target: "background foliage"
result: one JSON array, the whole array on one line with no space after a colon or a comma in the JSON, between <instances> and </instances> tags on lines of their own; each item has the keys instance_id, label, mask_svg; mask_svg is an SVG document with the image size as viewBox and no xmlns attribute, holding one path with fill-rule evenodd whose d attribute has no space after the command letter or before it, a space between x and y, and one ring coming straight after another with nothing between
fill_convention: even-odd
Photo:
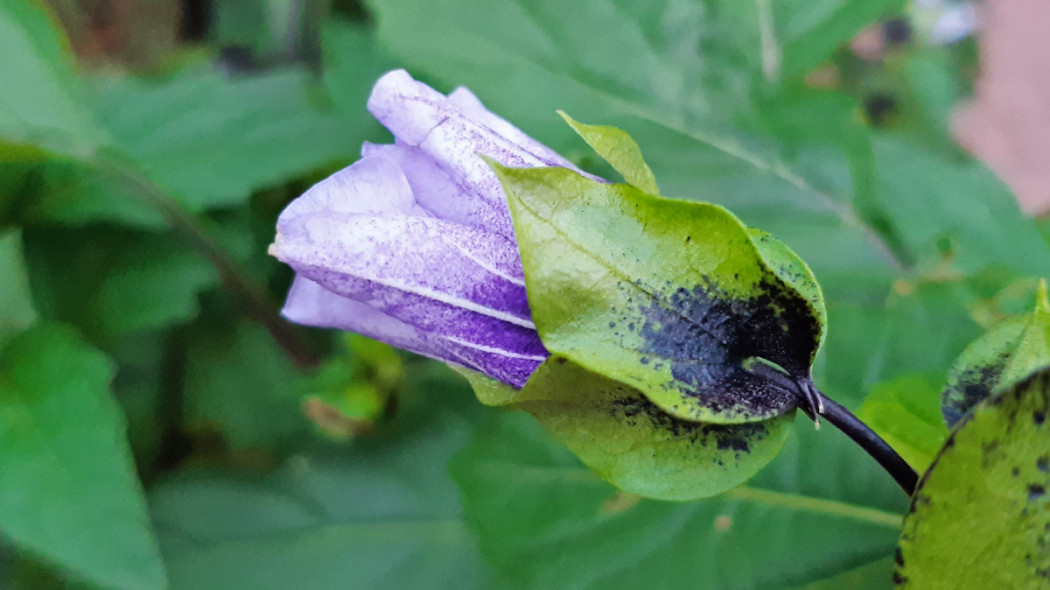
<instances>
[{"instance_id":1,"label":"background foliage","mask_svg":"<svg viewBox=\"0 0 1050 590\"><path fill-rule=\"evenodd\" d=\"M889 45L879 60L861 60L846 45L865 26L904 14L904 0L574 0L371 0L365 4L258 0L182 4L182 20L163 21L164 9L97 16L104 2L0 0L0 586L16 588L287 588L522 587L887 588L906 498L871 460L838 434L798 421L783 453L749 483L713 500L681 504L639 500L600 481L526 415L481 407L461 378L446 368L355 338L291 327L273 316L291 275L265 254L279 210L312 182L356 159L361 141L386 137L363 108L371 83L388 68L403 67L444 91L466 84L494 110L581 165L608 174L554 111L625 129L637 139L665 195L715 202L786 242L812 267L828 303L829 331L813 375L822 390L854 409L873 391L863 415L919 465L929 460L947 434L934 413L947 367L982 328L1029 305L1035 277L1050 274L1047 243L998 178L957 150L947 132L948 110L968 89L973 45L927 46L919 36Z\"/></svg>"}]
</instances>

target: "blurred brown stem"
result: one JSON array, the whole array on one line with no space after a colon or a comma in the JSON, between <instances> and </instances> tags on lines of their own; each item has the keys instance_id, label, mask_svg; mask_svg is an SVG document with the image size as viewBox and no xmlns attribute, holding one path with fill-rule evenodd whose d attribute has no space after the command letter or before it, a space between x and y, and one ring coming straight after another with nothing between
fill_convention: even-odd
<instances>
[{"instance_id":1,"label":"blurred brown stem","mask_svg":"<svg viewBox=\"0 0 1050 590\"><path fill-rule=\"evenodd\" d=\"M105 172L111 173L132 186L134 194L138 195L145 203L162 215L172 228L188 239L191 245L214 266L224 288L249 316L263 325L289 358L300 368L310 368L318 366L322 359L308 347L294 327L280 316L276 307L264 291L241 270L224 249L201 228L197 220L175 201L133 166L110 158L96 160L96 167Z\"/></svg>"}]
</instances>

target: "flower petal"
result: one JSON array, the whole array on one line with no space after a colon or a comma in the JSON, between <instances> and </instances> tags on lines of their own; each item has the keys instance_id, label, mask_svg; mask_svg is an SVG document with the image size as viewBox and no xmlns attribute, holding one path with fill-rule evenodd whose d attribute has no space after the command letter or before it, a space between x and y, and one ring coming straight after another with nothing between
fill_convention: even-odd
<instances>
[{"instance_id":1,"label":"flower petal","mask_svg":"<svg viewBox=\"0 0 1050 590\"><path fill-rule=\"evenodd\" d=\"M458 87L448 95L448 101L458 108L467 116L476 122L487 127L547 162L551 166L557 166L576 169L574 165L553 150L531 137L509 122L487 109L481 101L467 87Z\"/></svg>"},{"instance_id":2,"label":"flower petal","mask_svg":"<svg viewBox=\"0 0 1050 590\"><path fill-rule=\"evenodd\" d=\"M356 300L340 296L301 275L297 275L289 291L282 313L285 318L297 324L338 329L356 332L363 335L412 352L435 357L439 349L414 327Z\"/></svg>"},{"instance_id":3,"label":"flower petal","mask_svg":"<svg viewBox=\"0 0 1050 590\"><path fill-rule=\"evenodd\" d=\"M540 156L469 117L446 97L424 84L414 81L403 69L385 74L376 84L367 106L372 114L392 132L399 142L417 147L432 158L462 192L491 203L501 214L498 219L489 220L489 228L506 236L513 236L513 230L503 191L497 178L478 154L486 155L505 165L518 167L563 166L563 159L552 160Z\"/></svg>"},{"instance_id":4,"label":"flower petal","mask_svg":"<svg viewBox=\"0 0 1050 590\"><path fill-rule=\"evenodd\" d=\"M385 157L366 157L330 176L312 187L305 193L286 207L278 221L278 230L287 220L307 215L322 213L391 214L421 216L427 216L426 212L416 204L411 186L397 162Z\"/></svg>"},{"instance_id":5,"label":"flower petal","mask_svg":"<svg viewBox=\"0 0 1050 590\"><path fill-rule=\"evenodd\" d=\"M407 178L417 203L438 218L485 229L501 224L508 214L505 204L481 199L454 182L447 172L437 165L434 160L419 148L404 144L377 145L366 142L362 147L362 157L382 156L398 163Z\"/></svg>"},{"instance_id":6,"label":"flower petal","mask_svg":"<svg viewBox=\"0 0 1050 590\"><path fill-rule=\"evenodd\" d=\"M396 347L425 356L462 365L518 387L522 386L546 355L531 355L500 349L493 350L453 340L441 335L423 330L384 313L362 302L338 295L299 274L289 292L282 314L289 320L299 324L353 331Z\"/></svg>"},{"instance_id":7,"label":"flower petal","mask_svg":"<svg viewBox=\"0 0 1050 590\"><path fill-rule=\"evenodd\" d=\"M539 360L547 356L531 320L520 262L514 242L498 234L434 218L317 214L290 219L280 228L272 253L303 276L339 295L355 299L419 329L442 335L448 340L486 354L509 353Z\"/></svg>"}]
</instances>

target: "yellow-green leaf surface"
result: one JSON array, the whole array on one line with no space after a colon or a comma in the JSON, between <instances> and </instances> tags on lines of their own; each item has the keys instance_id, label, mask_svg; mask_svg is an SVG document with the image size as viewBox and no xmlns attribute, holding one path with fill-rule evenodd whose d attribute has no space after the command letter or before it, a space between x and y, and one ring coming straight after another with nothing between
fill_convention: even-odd
<instances>
[{"instance_id":1,"label":"yellow-green leaf surface","mask_svg":"<svg viewBox=\"0 0 1050 590\"><path fill-rule=\"evenodd\" d=\"M910 373L875 386L857 412L857 416L889 443L915 470L921 473L926 470L948 436L948 431L942 419L940 409L940 395L943 382L943 373Z\"/></svg>"},{"instance_id":2,"label":"yellow-green leaf surface","mask_svg":"<svg viewBox=\"0 0 1050 590\"><path fill-rule=\"evenodd\" d=\"M1035 370L1050 364L1050 304L1045 281L1041 281L1037 290L1035 306L1031 313L1001 322L972 343L955 362L949 373L942 399L942 413L949 426L954 426L974 406L994 393L1013 384L1026 377Z\"/></svg>"},{"instance_id":3,"label":"yellow-green leaf surface","mask_svg":"<svg viewBox=\"0 0 1050 590\"><path fill-rule=\"evenodd\" d=\"M166 587L165 574L154 539L126 437L124 419L108 388L115 369L107 358L78 339L72 331L58 326L36 326L11 339L0 353L0 535L71 573L76 578L107 589L149 590Z\"/></svg>"},{"instance_id":4,"label":"yellow-green leaf surface","mask_svg":"<svg viewBox=\"0 0 1050 590\"><path fill-rule=\"evenodd\" d=\"M509 405L527 411L601 477L624 491L650 498L668 500L690 500L719 494L744 482L775 457L782 447L790 430L794 414L790 413L769 420L744 424L720 425L686 421L672 417L633 388L589 371L561 357L553 357L540 366L522 390L516 390L476 374L468 376L481 400L492 405Z\"/></svg>"},{"instance_id":5,"label":"yellow-green leaf surface","mask_svg":"<svg viewBox=\"0 0 1050 590\"><path fill-rule=\"evenodd\" d=\"M758 247L751 231L722 206L652 196L629 184L610 184L586 178L566 169L509 169L494 164L508 198L523 259L530 304L537 327L546 348L596 372L636 388L664 410L679 419L720 423L742 423L774 418L796 407L796 392L773 384L748 369L757 357L785 370L790 380L803 384L810 379L810 366L823 334L818 288L801 294L780 272L791 271L800 282L813 279L778 247ZM776 257L772 267L763 257Z\"/></svg>"},{"instance_id":6,"label":"yellow-green leaf surface","mask_svg":"<svg viewBox=\"0 0 1050 590\"><path fill-rule=\"evenodd\" d=\"M895 580L902 588L926 589L1044 589L1050 587L1050 423L1050 369L1042 369L1027 379L977 405L969 415L960 422L918 486L901 536Z\"/></svg>"},{"instance_id":7,"label":"yellow-green leaf surface","mask_svg":"<svg viewBox=\"0 0 1050 590\"><path fill-rule=\"evenodd\" d=\"M609 126L589 125L577 122L564 112L559 111L559 115L587 142L589 146L613 167L628 183L649 194L658 195L659 189L654 175L642 156L640 148L630 135L618 128Z\"/></svg>"}]
</instances>

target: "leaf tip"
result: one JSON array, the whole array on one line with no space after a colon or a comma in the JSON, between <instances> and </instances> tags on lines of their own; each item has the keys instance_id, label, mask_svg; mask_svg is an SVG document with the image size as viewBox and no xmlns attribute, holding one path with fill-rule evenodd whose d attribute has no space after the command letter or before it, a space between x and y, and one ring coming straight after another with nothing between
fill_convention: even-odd
<instances>
[{"instance_id":1,"label":"leaf tip","mask_svg":"<svg viewBox=\"0 0 1050 590\"><path fill-rule=\"evenodd\" d=\"M1048 298L1048 288L1046 279L1040 279L1037 287L1035 299L1036 299L1036 310L1044 312L1050 312L1050 298Z\"/></svg>"}]
</instances>

